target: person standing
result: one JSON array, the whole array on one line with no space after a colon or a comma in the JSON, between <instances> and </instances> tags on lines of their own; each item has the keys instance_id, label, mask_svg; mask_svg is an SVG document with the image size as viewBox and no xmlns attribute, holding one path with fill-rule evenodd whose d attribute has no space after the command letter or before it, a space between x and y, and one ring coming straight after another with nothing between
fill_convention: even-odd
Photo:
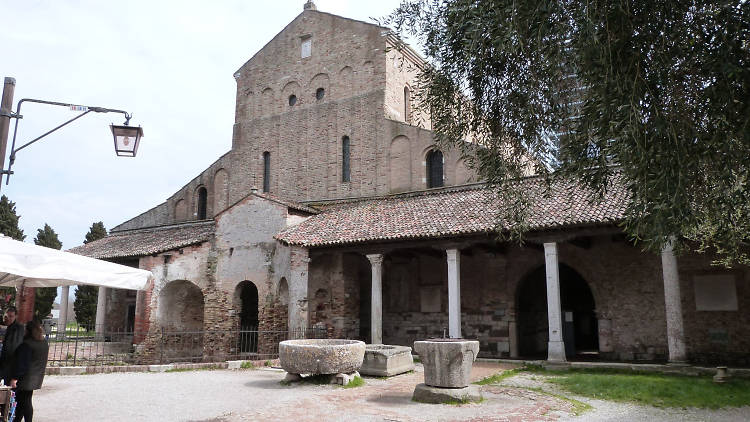
<instances>
[{"instance_id":1,"label":"person standing","mask_svg":"<svg viewBox=\"0 0 750 422\"><path fill-rule=\"evenodd\" d=\"M0 354L0 374L7 385L10 379L8 372L13 364L13 360L17 347L23 342L25 329L23 324L20 324L17 320L17 311L15 307L11 306L6 311L4 318L4 324L8 326L4 336L2 351Z\"/></svg>"},{"instance_id":2,"label":"person standing","mask_svg":"<svg viewBox=\"0 0 750 422\"><path fill-rule=\"evenodd\" d=\"M16 396L17 406L13 422L32 422L33 414L32 397L33 391L41 388L46 370L49 346L46 340L44 331L38 321L31 321L27 325L23 343L16 349L13 366L10 371L10 386L16 390Z\"/></svg>"}]
</instances>

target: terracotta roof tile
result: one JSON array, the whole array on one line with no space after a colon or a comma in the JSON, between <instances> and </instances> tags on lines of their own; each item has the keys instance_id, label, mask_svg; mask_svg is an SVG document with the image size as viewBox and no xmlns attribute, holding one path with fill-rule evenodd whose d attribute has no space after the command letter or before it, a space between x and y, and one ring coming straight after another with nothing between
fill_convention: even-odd
<instances>
[{"instance_id":1,"label":"terracotta roof tile","mask_svg":"<svg viewBox=\"0 0 750 422\"><path fill-rule=\"evenodd\" d=\"M113 232L106 237L68 250L70 252L94 258L102 259L124 257L144 256L184 247L204 242L210 240L214 233L214 220L184 223L179 224Z\"/></svg>"},{"instance_id":2,"label":"terracotta roof tile","mask_svg":"<svg viewBox=\"0 0 750 422\"><path fill-rule=\"evenodd\" d=\"M279 233L275 238L288 244L310 247L413 238L432 238L494 232L497 227L497 218L501 205L496 191L482 184L405 194L324 204L321 213ZM584 225L609 224L622 220L628 200L627 191L620 185L615 183L601 201L591 202L584 188L569 182L555 182L546 196L542 178L533 177L517 181L528 193L531 201L528 222L530 231ZM507 228L508 224L504 222L501 226Z\"/></svg>"}]
</instances>

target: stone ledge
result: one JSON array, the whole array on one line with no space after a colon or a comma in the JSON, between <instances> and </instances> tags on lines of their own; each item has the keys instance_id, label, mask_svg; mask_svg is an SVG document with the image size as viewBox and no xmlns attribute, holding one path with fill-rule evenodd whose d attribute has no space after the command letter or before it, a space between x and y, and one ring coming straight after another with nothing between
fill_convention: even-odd
<instances>
[{"instance_id":1,"label":"stone ledge","mask_svg":"<svg viewBox=\"0 0 750 422\"><path fill-rule=\"evenodd\" d=\"M169 364L165 364L163 365L148 365L148 371L151 372L165 372L167 371L175 368L174 365Z\"/></svg>"},{"instance_id":2,"label":"stone ledge","mask_svg":"<svg viewBox=\"0 0 750 422\"><path fill-rule=\"evenodd\" d=\"M59 375L78 375L82 374L86 372L86 367L80 366L75 366L71 367L59 367Z\"/></svg>"}]
</instances>

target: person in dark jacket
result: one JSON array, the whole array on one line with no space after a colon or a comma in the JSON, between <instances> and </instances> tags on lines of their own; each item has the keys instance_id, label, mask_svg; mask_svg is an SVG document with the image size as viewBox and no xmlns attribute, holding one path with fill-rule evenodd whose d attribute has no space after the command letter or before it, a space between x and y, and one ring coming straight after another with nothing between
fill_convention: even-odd
<instances>
[{"instance_id":1,"label":"person in dark jacket","mask_svg":"<svg viewBox=\"0 0 750 422\"><path fill-rule=\"evenodd\" d=\"M4 318L4 324L8 326L4 336L2 351L0 354L0 373L5 383L8 384L10 380L10 376L9 371L13 364L13 360L17 347L23 342L24 336L24 325L19 323L16 318L17 314L16 308L11 306L6 311Z\"/></svg>"},{"instance_id":2,"label":"person in dark jacket","mask_svg":"<svg viewBox=\"0 0 750 422\"><path fill-rule=\"evenodd\" d=\"M44 331L38 321L32 321L27 324L25 337L23 343L17 348L11 374L10 386L16 390L16 396L17 406L13 422L32 422L33 412L32 400L33 390L40 389L42 385L47 364L49 346L45 338Z\"/></svg>"}]
</instances>

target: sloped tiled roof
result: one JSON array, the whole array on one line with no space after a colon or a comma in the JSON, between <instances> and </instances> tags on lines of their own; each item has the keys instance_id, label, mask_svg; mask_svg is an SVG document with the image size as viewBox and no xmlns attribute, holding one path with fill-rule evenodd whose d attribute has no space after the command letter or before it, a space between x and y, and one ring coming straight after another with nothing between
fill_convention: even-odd
<instances>
[{"instance_id":1,"label":"sloped tiled roof","mask_svg":"<svg viewBox=\"0 0 750 422\"><path fill-rule=\"evenodd\" d=\"M498 228L497 219L501 204L496 191L482 184L468 186L357 200L326 205L323 212L277 234L275 238L287 244L313 247L405 239L433 238L494 232ZM601 201L591 202L585 189L573 183L559 181L554 183L546 196L542 178L533 177L517 181L529 194L530 201L528 221L529 230L541 230L575 226L609 224L622 220L628 200L628 194L622 185L614 184ZM509 228L505 222L502 227Z\"/></svg>"},{"instance_id":2,"label":"sloped tiled roof","mask_svg":"<svg viewBox=\"0 0 750 422\"><path fill-rule=\"evenodd\" d=\"M296 202L283 199L270 194L271 193L264 193L258 192L252 194L254 195L267 200L278 203L292 209L303 212L313 214L319 213L319 210L313 207Z\"/></svg>"},{"instance_id":3,"label":"sloped tiled roof","mask_svg":"<svg viewBox=\"0 0 750 422\"><path fill-rule=\"evenodd\" d=\"M103 259L125 257L145 256L197 244L210 240L214 233L214 220L194 222L113 232L106 237L68 250L70 252L94 258Z\"/></svg>"}]
</instances>

